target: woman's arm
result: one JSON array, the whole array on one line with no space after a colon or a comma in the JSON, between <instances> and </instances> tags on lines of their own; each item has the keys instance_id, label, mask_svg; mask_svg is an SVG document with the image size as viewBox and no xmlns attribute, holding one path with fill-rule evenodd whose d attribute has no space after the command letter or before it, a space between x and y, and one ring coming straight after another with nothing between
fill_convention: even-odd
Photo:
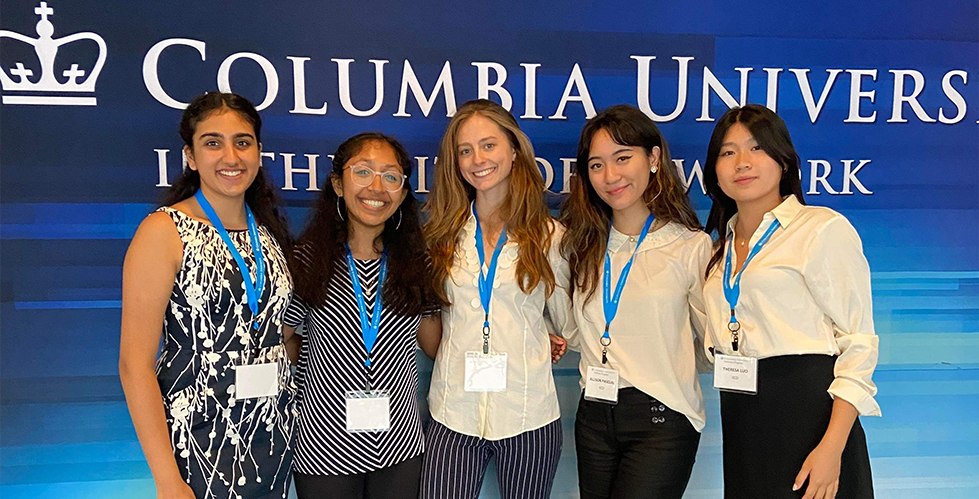
<instances>
[{"instance_id":1,"label":"woman's arm","mask_svg":"<svg viewBox=\"0 0 979 499\"><path fill-rule=\"evenodd\" d=\"M436 358L442 335L442 328L440 312L435 314L422 318L417 331L417 340L420 347L426 355L433 360Z\"/></svg>"},{"instance_id":2,"label":"woman's arm","mask_svg":"<svg viewBox=\"0 0 979 499\"><path fill-rule=\"evenodd\" d=\"M794 492L803 486L808 476L810 482L802 499L831 499L835 498L839 485L839 479L841 463L841 456L846 444L853 424L859 414L853 405L841 398L835 398L833 404L831 417L827 430L817 447L809 454L795 480L793 487Z\"/></svg>"},{"instance_id":3,"label":"woman's arm","mask_svg":"<svg viewBox=\"0 0 979 499\"><path fill-rule=\"evenodd\" d=\"M179 267L182 253L182 244L171 219L164 213L150 215L139 227L127 252L123 268L122 303L122 316L119 369L120 377L133 423L156 485L158 497L193 498L193 493L181 476L173 455L160 389L154 367L159 348L165 312Z\"/></svg>"},{"instance_id":4,"label":"woman's arm","mask_svg":"<svg viewBox=\"0 0 979 499\"><path fill-rule=\"evenodd\" d=\"M854 422L859 415L880 416L880 407L874 399L877 389L872 379L878 356L878 338L874 332L870 271L859 236L851 224L843 216L838 216L825 225L812 239L803 269L803 275L813 297L823 312L833 321L835 338L840 352L834 368L835 379L828 389L829 395L834 399L830 423L820 442L807 458L796 479L793 489L801 488L808 475L810 481L803 499L835 498L841 466L841 455Z\"/></svg>"},{"instance_id":5,"label":"woman's arm","mask_svg":"<svg viewBox=\"0 0 979 499\"><path fill-rule=\"evenodd\" d=\"M298 365L298 361L300 353L302 340L302 335L296 334L297 327L293 326L285 325L283 327L283 340L290 360L293 365Z\"/></svg>"}]
</instances>

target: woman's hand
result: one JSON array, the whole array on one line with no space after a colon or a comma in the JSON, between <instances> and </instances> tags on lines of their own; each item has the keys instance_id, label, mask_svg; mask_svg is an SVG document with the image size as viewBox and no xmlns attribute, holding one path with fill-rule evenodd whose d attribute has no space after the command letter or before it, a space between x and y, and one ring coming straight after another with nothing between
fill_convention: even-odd
<instances>
[{"instance_id":1,"label":"woman's hand","mask_svg":"<svg viewBox=\"0 0 979 499\"><path fill-rule=\"evenodd\" d=\"M838 490L842 454L847 442L849 434L858 414L854 406L843 399L838 397L834 399L830 421L825 434L814 450L809 454L795 480L793 487L794 492L801 489L808 476L809 484L802 499L834 499Z\"/></svg>"},{"instance_id":2,"label":"woman's hand","mask_svg":"<svg viewBox=\"0 0 979 499\"><path fill-rule=\"evenodd\" d=\"M567 341L561 337L553 334L549 334L549 341L551 348L551 357L552 363L557 363L567 351Z\"/></svg>"},{"instance_id":3,"label":"woman's hand","mask_svg":"<svg viewBox=\"0 0 979 499\"><path fill-rule=\"evenodd\" d=\"M793 491L799 490L808 478L810 482L802 499L834 499L838 491L842 450L826 443L820 443L808 456L795 480Z\"/></svg>"}]
</instances>

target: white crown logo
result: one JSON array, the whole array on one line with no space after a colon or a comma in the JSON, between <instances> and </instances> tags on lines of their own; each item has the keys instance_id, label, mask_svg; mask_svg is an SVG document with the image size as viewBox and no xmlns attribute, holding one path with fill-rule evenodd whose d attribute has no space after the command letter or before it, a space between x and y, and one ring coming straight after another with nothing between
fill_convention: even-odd
<instances>
[{"instance_id":1,"label":"white crown logo","mask_svg":"<svg viewBox=\"0 0 979 499\"><path fill-rule=\"evenodd\" d=\"M48 19L55 11L43 0L34 11L41 18L35 27L38 37L34 39L18 33L6 30L0 30L0 39L9 38L32 45L35 49L40 65L40 78L34 83L28 78L34 76L32 70L24 66L23 62L17 62L16 67L9 70L11 77L0 67L0 81L3 91L47 93L56 92L79 92L94 93L96 81L103 66L107 55L107 47L101 36L92 32L77 33L56 39L52 38L54 26ZM79 69L79 64L71 64L70 69L63 71L63 76L68 78L67 82L61 83L55 77L55 60L59 47L65 44L84 39L93 40L99 45L99 56L88 78L81 79L85 74L84 70ZM2 104L65 105L96 105L96 98L92 96L13 95L3 95Z\"/></svg>"}]
</instances>

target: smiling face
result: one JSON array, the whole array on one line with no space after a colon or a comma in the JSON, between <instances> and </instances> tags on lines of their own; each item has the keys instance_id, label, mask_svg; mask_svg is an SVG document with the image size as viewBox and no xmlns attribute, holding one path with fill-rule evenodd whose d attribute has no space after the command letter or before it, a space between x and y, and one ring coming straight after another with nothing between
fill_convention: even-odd
<instances>
[{"instance_id":1,"label":"smiling face","mask_svg":"<svg viewBox=\"0 0 979 499\"><path fill-rule=\"evenodd\" d=\"M503 130L492 121L476 113L458 128L456 152L458 167L463 178L479 192L489 193L495 191L501 191L505 193L508 188L510 174L516 154Z\"/></svg>"},{"instance_id":2,"label":"smiling face","mask_svg":"<svg viewBox=\"0 0 979 499\"><path fill-rule=\"evenodd\" d=\"M198 172L201 182L201 189L206 197L213 199L218 196L235 199L243 198L246 191L256 177L259 171L261 147L255 136L254 126L237 112L227 109L221 109L212 113L197 124L193 136L193 148L185 146L184 151L187 158L189 168Z\"/></svg>"},{"instance_id":3,"label":"smiling face","mask_svg":"<svg viewBox=\"0 0 979 499\"><path fill-rule=\"evenodd\" d=\"M777 206L780 201L779 187L783 172L782 166L767 154L759 145L746 126L740 123L734 123L725 135L716 164L717 182L724 193L739 204L760 202L767 205Z\"/></svg>"},{"instance_id":4,"label":"smiling face","mask_svg":"<svg viewBox=\"0 0 979 499\"><path fill-rule=\"evenodd\" d=\"M650 181L651 169L659 166L660 147L655 147L648 154L643 147L622 145L615 142L609 133L604 129L600 129L592 138L589 149L588 166L588 178L599 197L616 212L624 212L646 204L642 196Z\"/></svg>"},{"instance_id":5,"label":"smiling face","mask_svg":"<svg viewBox=\"0 0 979 499\"><path fill-rule=\"evenodd\" d=\"M380 141L370 141L363 144L360 150L347 161L343 168L341 178L333 177L332 185L337 195L344 198L350 223L359 225L365 228L376 228L383 225L397 210L407 194L407 190L402 187L394 191L387 190L382 176L386 173L394 173L390 180L403 174L403 169L399 163L394 149L387 143ZM368 168L381 175L369 175L363 167ZM359 185L366 182L370 176L370 183L366 185ZM355 178L359 173L363 178Z\"/></svg>"}]
</instances>

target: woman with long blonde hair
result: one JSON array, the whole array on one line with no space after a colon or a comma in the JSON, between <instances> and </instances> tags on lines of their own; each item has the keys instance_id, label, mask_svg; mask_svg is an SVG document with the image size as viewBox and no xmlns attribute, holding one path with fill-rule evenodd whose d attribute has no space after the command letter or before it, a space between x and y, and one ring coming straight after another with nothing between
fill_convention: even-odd
<instances>
[{"instance_id":1,"label":"woman with long blonde hair","mask_svg":"<svg viewBox=\"0 0 979 499\"><path fill-rule=\"evenodd\" d=\"M444 302L442 313L443 332L433 372L429 401L433 419L426 433L426 450L421 489L421 498L478 498L488 460L495 456L502 498L528 499L549 497L562 444L557 396L551 371L548 328L563 329L570 307L567 266L558 252L563 228L551 218L543 199L544 183L536 165L532 145L509 112L492 101L482 99L465 103L451 120L441 142L434 186L425 207L430 217L424 228L433 264L434 290Z\"/></svg>"}]
</instances>

